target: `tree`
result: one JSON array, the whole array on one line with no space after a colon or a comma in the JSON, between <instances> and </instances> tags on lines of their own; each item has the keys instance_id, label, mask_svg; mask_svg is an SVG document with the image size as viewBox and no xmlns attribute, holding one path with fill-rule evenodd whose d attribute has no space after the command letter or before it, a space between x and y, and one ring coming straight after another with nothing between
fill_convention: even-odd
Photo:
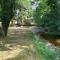
<instances>
[{"instance_id":1,"label":"tree","mask_svg":"<svg viewBox=\"0 0 60 60\"><path fill-rule=\"evenodd\" d=\"M17 0L19 1L16 0L16 9L19 9L20 13L19 14L19 20L22 24L22 22L27 20L28 22L28 20L24 18L29 18L31 15L31 5L30 0Z\"/></svg>"},{"instance_id":2,"label":"tree","mask_svg":"<svg viewBox=\"0 0 60 60\"><path fill-rule=\"evenodd\" d=\"M8 35L7 34L8 28L10 21L14 15L14 13L13 13L15 1L13 0L1 0L1 3L0 4L2 9L1 12L1 18L2 24L2 28L4 32L4 36Z\"/></svg>"},{"instance_id":3,"label":"tree","mask_svg":"<svg viewBox=\"0 0 60 60\"><path fill-rule=\"evenodd\" d=\"M59 30L60 26L60 23L57 21L60 21L60 14L59 10L60 10L58 2L60 1L54 0L40 0L40 3L36 10L35 14L34 15L36 21L39 26L41 26L41 25L46 28L47 26L48 30L48 34L55 35L59 35L59 34L60 30L59 32L60 28ZM58 23L59 23L59 24L58 25Z\"/></svg>"},{"instance_id":4,"label":"tree","mask_svg":"<svg viewBox=\"0 0 60 60\"><path fill-rule=\"evenodd\" d=\"M45 21L43 17L45 16L45 14L49 13L50 9L49 5L48 7L47 4L47 0L41 0L37 8L36 7L36 11L34 13L35 21L36 21L38 26L42 25L43 23L44 25L44 21Z\"/></svg>"},{"instance_id":5,"label":"tree","mask_svg":"<svg viewBox=\"0 0 60 60\"><path fill-rule=\"evenodd\" d=\"M47 17L50 18L48 26L49 25L48 27L49 33L49 34L58 35L58 27L56 23L58 19L56 18L58 18L57 15L58 14L57 11L57 0L53 0L52 2L52 0L48 0L47 3L48 6L50 6L50 11L47 15ZM48 17L48 16L49 16L50 17Z\"/></svg>"},{"instance_id":6,"label":"tree","mask_svg":"<svg viewBox=\"0 0 60 60\"><path fill-rule=\"evenodd\" d=\"M29 11L30 2L29 4L30 0L1 0L0 3L0 9L1 7L0 11L1 15L0 16L2 23L2 28L4 32L4 36L8 36L7 35L9 24L11 20L14 15L14 12L17 8L20 9L20 12L23 7L25 9L26 7Z\"/></svg>"}]
</instances>

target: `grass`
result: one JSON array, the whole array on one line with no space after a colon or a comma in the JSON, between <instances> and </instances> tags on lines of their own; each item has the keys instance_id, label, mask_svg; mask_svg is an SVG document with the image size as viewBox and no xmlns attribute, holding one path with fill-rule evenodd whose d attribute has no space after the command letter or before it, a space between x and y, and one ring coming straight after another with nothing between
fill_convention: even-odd
<instances>
[{"instance_id":1,"label":"grass","mask_svg":"<svg viewBox=\"0 0 60 60\"><path fill-rule=\"evenodd\" d=\"M36 48L37 52L39 55L39 56L43 58L43 60L59 60L59 54L60 52L53 48L52 49L52 45L51 47L47 46L47 45L42 38L40 38L32 33L32 32L29 33L30 37L31 41L32 41Z\"/></svg>"},{"instance_id":2,"label":"grass","mask_svg":"<svg viewBox=\"0 0 60 60\"><path fill-rule=\"evenodd\" d=\"M58 54L59 52L52 48L48 46L46 46L46 44L43 39L40 38L39 40L39 37L38 37L28 30L29 31L22 29L22 31L20 27L20 31L18 28L18 30L16 29L10 30L8 34L8 37L4 38L1 38L0 41L0 60L2 60L2 57L3 55L3 60L58 60ZM39 59L39 57L40 57L40 58ZM2 56L1 56L1 55L2 55Z\"/></svg>"}]
</instances>

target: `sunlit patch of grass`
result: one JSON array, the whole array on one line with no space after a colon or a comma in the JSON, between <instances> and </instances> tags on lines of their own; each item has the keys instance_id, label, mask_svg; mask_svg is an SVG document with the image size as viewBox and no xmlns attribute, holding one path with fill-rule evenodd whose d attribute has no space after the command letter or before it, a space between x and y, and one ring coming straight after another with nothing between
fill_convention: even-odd
<instances>
[{"instance_id":1,"label":"sunlit patch of grass","mask_svg":"<svg viewBox=\"0 0 60 60\"><path fill-rule=\"evenodd\" d=\"M39 55L39 56L43 58L43 60L59 60L59 54L60 52L53 48L51 48L52 46L51 47L47 46L47 45L44 41L44 40L35 35L31 32L29 33L30 37L31 41L32 41L36 48L37 52Z\"/></svg>"}]
</instances>

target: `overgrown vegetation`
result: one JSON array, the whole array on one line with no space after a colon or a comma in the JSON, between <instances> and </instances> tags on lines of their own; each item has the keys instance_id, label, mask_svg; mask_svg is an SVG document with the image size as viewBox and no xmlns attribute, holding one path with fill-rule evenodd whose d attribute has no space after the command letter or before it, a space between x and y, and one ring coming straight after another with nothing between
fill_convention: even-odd
<instances>
[{"instance_id":1,"label":"overgrown vegetation","mask_svg":"<svg viewBox=\"0 0 60 60\"><path fill-rule=\"evenodd\" d=\"M37 8L35 13L34 14L35 19L38 25L41 26L42 24L43 27L48 29L48 34L53 35L60 35L60 22L59 24L60 20L60 11L59 13L60 7L59 9L60 4L59 0L39 0L40 2L39 6Z\"/></svg>"},{"instance_id":2,"label":"overgrown vegetation","mask_svg":"<svg viewBox=\"0 0 60 60\"><path fill-rule=\"evenodd\" d=\"M45 41L43 39L38 37L31 32L29 33L31 41L33 42L36 48L37 52L42 59L43 57L43 60L59 60L59 54L60 52L58 51L56 50L58 49L56 49L51 46L52 47L47 46L47 43L42 41Z\"/></svg>"}]
</instances>

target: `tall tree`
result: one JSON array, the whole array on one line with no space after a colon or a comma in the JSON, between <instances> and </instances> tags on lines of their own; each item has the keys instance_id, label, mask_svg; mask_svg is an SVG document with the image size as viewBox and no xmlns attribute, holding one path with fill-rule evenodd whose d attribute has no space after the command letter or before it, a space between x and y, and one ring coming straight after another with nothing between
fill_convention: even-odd
<instances>
[{"instance_id":1,"label":"tall tree","mask_svg":"<svg viewBox=\"0 0 60 60\"><path fill-rule=\"evenodd\" d=\"M8 28L10 21L14 14L13 12L15 1L13 0L1 0L1 4L0 2L2 10L1 11L1 15L2 13L1 18L2 24L2 28L4 32L4 36L8 35L7 34Z\"/></svg>"}]
</instances>

